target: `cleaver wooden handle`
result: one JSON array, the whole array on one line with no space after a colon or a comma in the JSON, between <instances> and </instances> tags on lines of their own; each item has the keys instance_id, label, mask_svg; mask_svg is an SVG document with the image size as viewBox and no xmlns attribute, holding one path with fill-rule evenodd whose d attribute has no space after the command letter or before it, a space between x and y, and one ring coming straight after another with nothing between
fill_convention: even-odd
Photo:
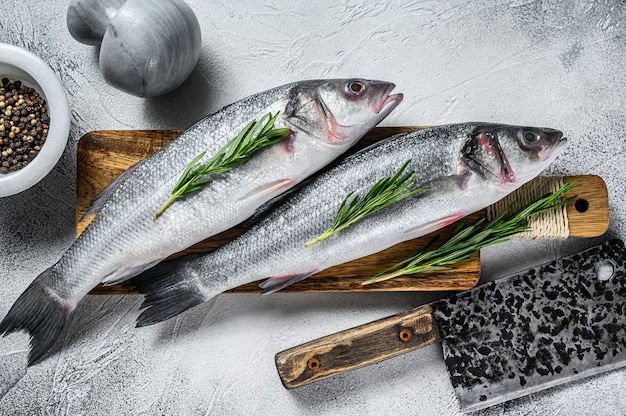
<instances>
[{"instance_id":1,"label":"cleaver wooden handle","mask_svg":"<svg viewBox=\"0 0 626 416\"><path fill-rule=\"evenodd\" d=\"M275 361L281 381L288 390L341 373L369 365L431 344L439 341L439 333L432 316L432 307L426 305L404 313L385 318L315 340L278 353L275 357Z\"/></svg>"}]
</instances>

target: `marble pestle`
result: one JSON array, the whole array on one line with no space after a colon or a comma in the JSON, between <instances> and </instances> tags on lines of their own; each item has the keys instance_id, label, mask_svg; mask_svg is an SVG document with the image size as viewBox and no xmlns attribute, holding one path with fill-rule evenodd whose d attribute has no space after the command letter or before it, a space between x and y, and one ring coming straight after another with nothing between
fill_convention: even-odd
<instances>
[{"instance_id":1,"label":"marble pestle","mask_svg":"<svg viewBox=\"0 0 626 416\"><path fill-rule=\"evenodd\" d=\"M100 45L99 64L103 77L107 83L127 93L142 97L153 97L169 93L182 84L188 77L198 61L201 48L201 30L197 19L191 8L182 0L72 0L67 10L67 24L69 32L77 41L89 45Z\"/></svg>"}]
</instances>

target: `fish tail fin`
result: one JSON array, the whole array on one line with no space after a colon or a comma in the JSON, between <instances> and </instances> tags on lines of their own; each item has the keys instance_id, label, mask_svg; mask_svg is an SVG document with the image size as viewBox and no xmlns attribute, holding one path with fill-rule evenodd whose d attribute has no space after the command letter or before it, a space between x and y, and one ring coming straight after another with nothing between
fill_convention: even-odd
<instances>
[{"instance_id":1,"label":"fish tail fin","mask_svg":"<svg viewBox=\"0 0 626 416\"><path fill-rule=\"evenodd\" d=\"M164 321L208 300L201 288L199 281L191 279L186 275L181 274L177 266L176 260L161 263L154 267L149 269L125 282L123 286L136 290L145 295L144 301L141 306L143 310L137 320L137 327L149 326Z\"/></svg>"},{"instance_id":2,"label":"fish tail fin","mask_svg":"<svg viewBox=\"0 0 626 416\"><path fill-rule=\"evenodd\" d=\"M49 269L41 274L18 298L0 324L0 334L7 335L16 331L25 330L30 334L30 351L28 357L28 366L38 361L50 348L56 340L70 313L74 309L72 305L61 297L44 282L53 271Z\"/></svg>"}]
</instances>

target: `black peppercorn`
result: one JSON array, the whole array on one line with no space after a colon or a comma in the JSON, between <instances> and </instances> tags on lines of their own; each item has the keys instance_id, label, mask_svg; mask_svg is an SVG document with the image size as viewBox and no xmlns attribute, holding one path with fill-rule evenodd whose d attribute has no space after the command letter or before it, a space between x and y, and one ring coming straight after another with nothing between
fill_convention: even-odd
<instances>
[{"instance_id":1,"label":"black peppercorn","mask_svg":"<svg viewBox=\"0 0 626 416\"><path fill-rule=\"evenodd\" d=\"M45 101L35 89L23 85L21 81L3 77L1 81L0 96L0 175L16 171L26 166L39 152L45 141L49 127L49 118L45 105Z\"/></svg>"}]
</instances>

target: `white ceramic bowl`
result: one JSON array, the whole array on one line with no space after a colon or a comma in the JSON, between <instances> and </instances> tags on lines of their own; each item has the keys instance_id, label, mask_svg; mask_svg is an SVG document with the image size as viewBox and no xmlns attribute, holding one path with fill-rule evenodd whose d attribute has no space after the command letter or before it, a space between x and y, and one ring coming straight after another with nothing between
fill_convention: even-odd
<instances>
[{"instance_id":1,"label":"white ceramic bowl","mask_svg":"<svg viewBox=\"0 0 626 416\"><path fill-rule=\"evenodd\" d=\"M50 172L59 160L67 143L70 126L70 117L69 108L65 91L59 79L49 66L39 58L26 50L12 45L0 43L0 78L12 78L22 81L25 85L36 89L45 98L50 120L50 124L46 140L38 155L24 167L18 171L0 174L0 198L16 194L25 190L36 184Z\"/></svg>"}]
</instances>

